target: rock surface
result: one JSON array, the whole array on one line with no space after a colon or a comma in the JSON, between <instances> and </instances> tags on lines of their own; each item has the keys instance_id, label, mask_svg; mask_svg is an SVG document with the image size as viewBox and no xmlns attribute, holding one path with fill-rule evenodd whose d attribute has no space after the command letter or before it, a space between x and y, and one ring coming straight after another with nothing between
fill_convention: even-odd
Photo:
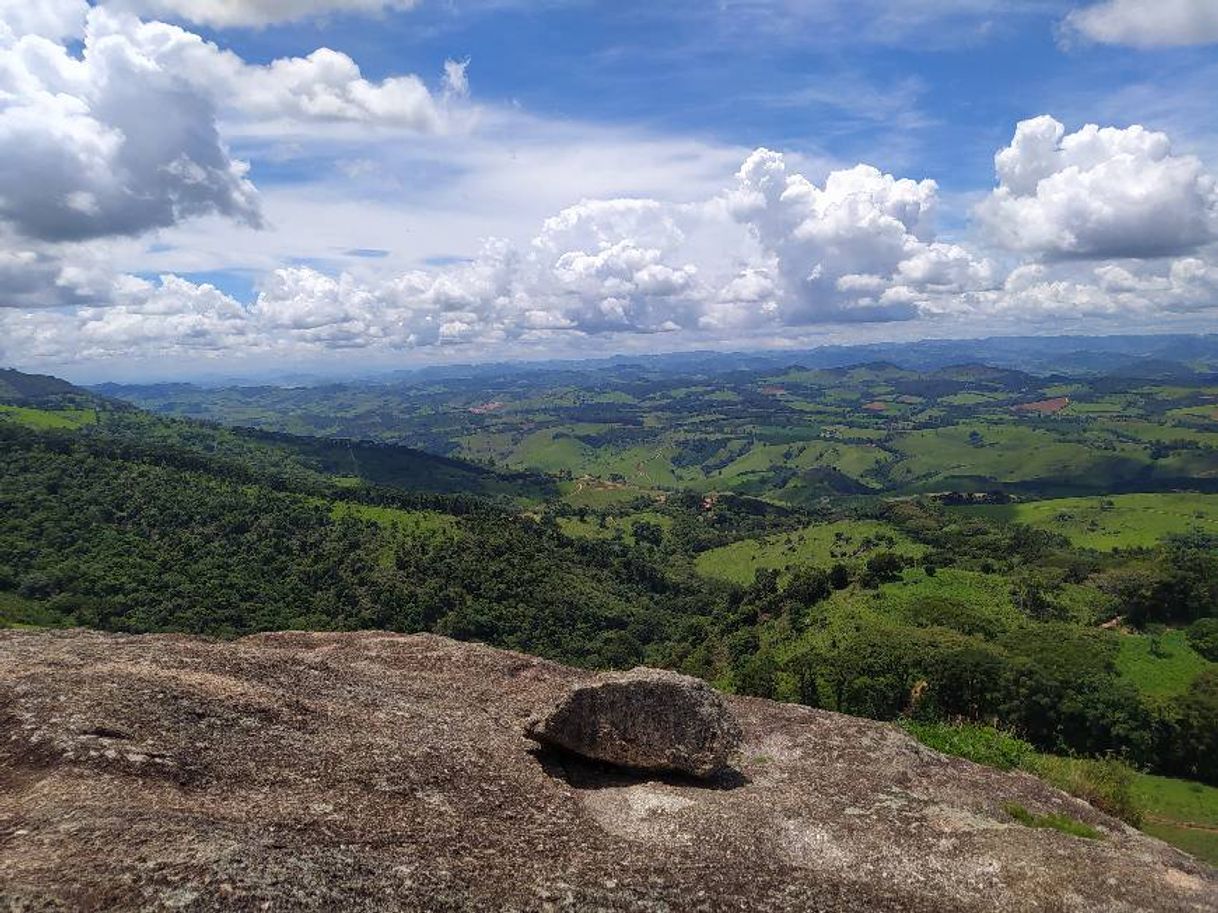
<instances>
[{"instance_id":1,"label":"rock surface","mask_svg":"<svg viewBox=\"0 0 1218 913\"><path fill-rule=\"evenodd\" d=\"M586 758L643 771L673 772L708 778L726 772L732 753L739 747L742 735L739 725L723 697L702 680L665 671L640 667L625 673L606 675L596 682L578 684L567 692L549 711L529 722L525 733L540 743L575 753Z\"/></svg>"},{"instance_id":2,"label":"rock surface","mask_svg":"<svg viewBox=\"0 0 1218 913\"><path fill-rule=\"evenodd\" d=\"M540 750L521 733L529 716L595 676L525 656L423 635L276 633L225 643L175 636L131 637L75 632L0 632L0 911L129 911L667 911L864 911L868 913L1208 911L1218 909L1216 872L1024 774L1006 774L930 752L890 725L753 699L727 699L743 728L738 781L708 785L686 778L631 774ZM1018 825L1001 809L1005 802L1072 815L1103 832L1099 841Z\"/></svg>"}]
</instances>

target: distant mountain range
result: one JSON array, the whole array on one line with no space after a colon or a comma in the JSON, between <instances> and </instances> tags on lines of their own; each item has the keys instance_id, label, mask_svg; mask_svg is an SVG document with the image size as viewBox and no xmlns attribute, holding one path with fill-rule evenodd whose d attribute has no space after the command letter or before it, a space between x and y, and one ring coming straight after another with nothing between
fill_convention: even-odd
<instances>
[{"instance_id":1,"label":"distant mountain range","mask_svg":"<svg viewBox=\"0 0 1218 913\"><path fill-rule=\"evenodd\" d=\"M812 369L843 367L885 361L903 369L924 372L957 365L978 363L1042 375L1058 373L1098 376L1115 373L1158 380L1218 371L1218 335L1172 335L1005 337L826 346L803 350L737 352L697 351L644 355L618 355L597 359L440 365L343 377L296 373L216 380L180 385L185 388L266 385L279 387L411 383L572 373L584 377L590 372L632 372L701 375L740 371L763 371L797 366ZM179 384L102 384L93 388L108 395L121 395L124 389L136 387L169 389Z\"/></svg>"}]
</instances>

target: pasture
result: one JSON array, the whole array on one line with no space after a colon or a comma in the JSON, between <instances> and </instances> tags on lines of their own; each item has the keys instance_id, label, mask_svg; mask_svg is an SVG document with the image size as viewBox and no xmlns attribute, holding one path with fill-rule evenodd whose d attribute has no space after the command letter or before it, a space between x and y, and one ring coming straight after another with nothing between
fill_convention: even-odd
<instances>
[{"instance_id":1,"label":"pasture","mask_svg":"<svg viewBox=\"0 0 1218 913\"><path fill-rule=\"evenodd\" d=\"M1218 495L1189 493L1138 493L1109 496L1053 499L998 505L968 505L951 509L966 516L979 516L997 522L1015 522L1059 533L1067 537L1074 546L1105 551L1121 548L1151 547L1168 535L1198 529L1218 534Z\"/></svg>"},{"instance_id":2,"label":"pasture","mask_svg":"<svg viewBox=\"0 0 1218 913\"><path fill-rule=\"evenodd\" d=\"M48 410L11 405L0 405L0 419L10 420L37 430L76 430L88 425L96 424L97 419L96 412L92 410L76 409Z\"/></svg>"},{"instance_id":3,"label":"pasture","mask_svg":"<svg viewBox=\"0 0 1218 913\"><path fill-rule=\"evenodd\" d=\"M1186 634L1181 630L1169 630L1157 635L1133 634L1121 636L1116 662L1119 673L1146 694L1156 697L1172 697L1184 693L1199 673L1211 665L1190 646Z\"/></svg>"},{"instance_id":4,"label":"pasture","mask_svg":"<svg viewBox=\"0 0 1218 913\"><path fill-rule=\"evenodd\" d=\"M1143 830L1214 865L1218 865L1218 788L1190 781L1137 773L1134 782L1134 794L1145 810Z\"/></svg>"},{"instance_id":5,"label":"pasture","mask_svg":"<svg viewBox=\"0 0 1218 913\"><path fill-rule=\"evenodd\" d=\"M752 582L758 569L785 571L803 565L827 566L837 562L859 563L878 551L892 551L912 557L920 556L925 550L893 527L883 522L861 520L812 525L790 533L783 533L759 539L747 539L705 552L696 558L695 567L703 575L746 585Z\"/></svg>"}]
</instances>

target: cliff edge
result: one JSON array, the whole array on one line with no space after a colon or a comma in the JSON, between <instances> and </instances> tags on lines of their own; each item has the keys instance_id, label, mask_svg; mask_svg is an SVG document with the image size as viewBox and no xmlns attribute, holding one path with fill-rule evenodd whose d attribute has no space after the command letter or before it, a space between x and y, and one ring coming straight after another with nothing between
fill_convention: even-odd
<instances>
[{"instance_id":1,"label":"cliff edge","mask_svg":"<svg viewBox=\"0 0 1218 913\"><path fill-rule=\"evenodd\" d=\"M1104 911L1213 911L1218 909L1218 877L1213 870L1027 775L1003 773L933 753L890 725L761 700L729 698L744 736L732 770L712 782L618 770L540 747L524 735L529 718L593 675L530 657L436 637L380 634L269 634L227 643L177 636L135 637L73 632L0 632L0 910L682 911ZM1013 801L1036 813L1061 812L1097 828L1097 840L1019 825L1002 809Z\"/></svg>"}]
</instances>

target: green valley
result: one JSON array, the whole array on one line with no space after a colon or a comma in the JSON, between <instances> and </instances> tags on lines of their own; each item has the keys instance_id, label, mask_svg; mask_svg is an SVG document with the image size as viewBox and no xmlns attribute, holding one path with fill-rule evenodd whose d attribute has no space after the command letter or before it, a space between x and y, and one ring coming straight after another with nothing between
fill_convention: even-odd
<instances>
[{"instance_id":1,"label":"green valley","mask_svg":"<svg viewBox=\"0 0 1218 913\"><path fill-rule=\"evenodd\" d=\"M301 387L106 386L93 391L9 371L0 409L0 626L82 625L131 632L183 631L225 637L278 629L433 631L597 668L654 665L701 676L723 689L902 723L937 747L986 760L1011 748L964 727L995 727L1018 740L1026 768L1206 858L1214 858L1205 811L1218 771L1218 385L1208 367L1174 371L1170 384L1140 374L1044 374L972 364L910 367L871 362L838 367L760 366L727 370L630 366Z\"/></svg>"}]
</instances>

